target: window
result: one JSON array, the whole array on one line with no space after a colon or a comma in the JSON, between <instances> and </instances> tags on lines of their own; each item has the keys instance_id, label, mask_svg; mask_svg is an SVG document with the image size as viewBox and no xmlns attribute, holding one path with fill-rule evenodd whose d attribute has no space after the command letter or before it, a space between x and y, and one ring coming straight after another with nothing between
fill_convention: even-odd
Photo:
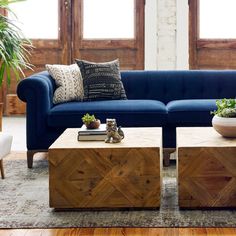
<instances>
[{"instance_id":1,"label":"window","mask_svg":"<svg viewBox=\"0 0 236 236\"><path fill-rule=\"evenodd\" d=\"M236 1L234 0L200 0L200 8L199 12L200 16L200 33L199 37L203 39L205 38L208 39L231 39L235 38L236 40L236 29L235 25L236 19Z\"/></svg>"},{"instance_id":2,"label":"window","mask_svg":"<svg viewBox=\"0 0 236 236\"><path fill-rule=\"evenodd\" d=\"M236 19L236 0L189 0L189 64L191 69L236 69L236 29L235 25Z\"/></svg>"},{"instance_id":3,"label":"window","mask_svg":"<svg viewBox=\"0 0 236 236\"><path fill-rule=\"evenodd\" d=\"M58 14L58 0L28 0L23 2L15 3L11 4L11 8L17 17L20 22L18 25L23 31L24 35L28 38L33 39L57 39L59 34L58 33L59 29ZM10 13L9 17L13 19L15 18Z\"/></svg>"},{"instance_id":4,"label":"window","mask_svg":"<svg viewBox=\"0 0 236 236\"><path fill-rule=\"evenodd\" d=\"M144 12L145 0L76 0L72 2L72 30L73 34L72 41L73 43L72 58L80 58L91 61L100 62L110 61L119 58L121 69L143 69L144 65Z\"/></svg>"},{"instance_id":5,"label":"window","mask_svg":"<svg viewBox=\"0 0 236 236\"><path fill-rule=\"evenodd\" d=\"M84 0L83 5L83 16L84 14L83 23L83 39L125 39L134 38L134 0Z\"/></svg>"}]
</instances>

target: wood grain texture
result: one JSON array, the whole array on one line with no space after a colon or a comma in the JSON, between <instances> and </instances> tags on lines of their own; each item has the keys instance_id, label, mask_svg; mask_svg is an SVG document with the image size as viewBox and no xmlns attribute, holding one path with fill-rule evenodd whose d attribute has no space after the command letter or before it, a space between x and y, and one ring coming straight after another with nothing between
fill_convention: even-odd
<instances>
[{"instance_id":1,"label":"wood grain texture","mask_svg":"<svg viewBox=\"0 0 236 236\"><path fill-rule=\"evenodd\" d=\"M212 128L177 128L177 146L178 178L179 200L179 207L186 207L195 208L200 207L236 207L236 139L230 139L224 138L220 135Z\"/></svg>"},{"instance_id":2,"label":"wood grain texture","mask_svg":"<svg viewBox=\"0 0 236 236\"><path fill-rule=\"evenodd\" d=\"M192 69L198 69L197 58L197 52L196 47L198 32L198 24L197 19L198 7L197 0L190 0L188 1L189 5L189 68Z\"/></svg>"},{"instance_id":3,"label":"wood grain texture","mask_svg":"<svg viewBox=\"0 0 236 236\"><path fill-rule=\"evenodd\" d=\"M19 99L16 94L8 94L6 97L6 109L5 114L8 116L14 114L25 114L26 110L26 104Z\"/></svg>"},{"instance_id":4,"label":"wood grain texture","mask_svg":"<svg viewBox=\"0 0 236 236\"><path fill-rule=\"evenodd\" d=\"M160 156L161 148L161 128L124 128L125 138L121 143L115 144L109 144L102 141L84 141L78 142L77 137L78 129L67 129L56 141L49 149L49 178L50 200L50 207L57 208L96 208L149 207L160 207L160 178L161 160Z\"/></svg>"},{"instance_id":5,"label":"wood grain texture","mask_svg":"<svg viewBox=\"0 0 236 236\"><path fill-rule=\"evenodd\" d=\"M197 48L203 48L220 49L227 49L231 48L232 49L236 49L236 40L232 39L214 39L209 40L207 39L199 39L197 42Z\"/></svg>"},{"instance_id":6,"label":"wood grain texture","mask_svg":"<svg viewBox=\"0 0 236 236\"><path fill-rule=\"evenodd\" d=\"M0 102L0 131L2 131L2 123L3 109L3 103Z\"/></svg>"},{"instance_id":7,"label":"wood grain texture","mask_svg":"<svg viewBox=\"0 0 236 236\"><path fill-rule=\"evenodd\" d=\"M69 228L67 229L24 229L4 230L0 230L0 235L3 236L61 236L65 235L70 236L126 236L170 236L168 235L175 236L227 236L232 235L230 236L236 235L236 228Z\"/></svg>"}]
</instances>

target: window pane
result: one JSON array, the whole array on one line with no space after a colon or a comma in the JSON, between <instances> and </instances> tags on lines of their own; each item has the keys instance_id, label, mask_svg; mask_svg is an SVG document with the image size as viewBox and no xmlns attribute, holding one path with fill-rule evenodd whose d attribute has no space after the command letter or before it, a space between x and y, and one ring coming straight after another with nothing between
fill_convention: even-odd
<instances>
[{"instance_id":1,"label":"window pane","mask_svg":"<svg viewBox=\"0 0 236 236\"><path fill-rule=\"evenodd\" d=\"M28 0L21 2L15 3L10 5L12 10L16 15L20 23L17 23L18 27L22 29L26 37L32 39L58 39L58 0ZM10 15L10 19L15 17Z\"/></svg>"},{"instance_id":2,"label":"window pane","mask_svg":"<svg viewBox=\"0 0 236 236\"><path fill-rule=\"evenodd\" d=\"M83 23L84 21L83 30L83 38L88 39L116 39L121 38L125 39L130 38L134 38L134 0L84 0L84 7L83 11L84 15Z\"/></svg>"},{"instance_id":3,"label":"window pane","mask_svg":"<svg viewBox=\"0 0 236 236\"><path fill-rule=\"evenodd\" d=\"M200 38L221 39L229 39L236 38L236 29L235 25L236 19L236 0L200 0Z\"/></svg>"}]
</instances>

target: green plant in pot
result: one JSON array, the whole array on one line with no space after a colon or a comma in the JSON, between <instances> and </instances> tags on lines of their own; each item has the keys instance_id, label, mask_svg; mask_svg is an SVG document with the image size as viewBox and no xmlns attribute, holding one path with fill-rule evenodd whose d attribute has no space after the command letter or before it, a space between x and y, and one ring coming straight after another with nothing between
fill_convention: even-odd
<instances>
[{"instance_id":1,"label":"green plant in pot","mask_svg":"<svg viewBox=\"0 0 236 236\"><path fill-rule=\"evenodd\" d=\"M7 16L0 14L0 87L2 84L5 77L9 86L10 86L12 74L18 81L22 75L24 77L23 69L32 69L32 66L29 62L28 57L30 53L30 49L32 49L32 45L30 41L26 39L21 30L16 26L17 18L13 19L9 19ZM9 6L12 3L20 2L24 0L0 0L0 8L12 13L13 17L14 15Z\"/></svg>"},{"instance_id":2,"label":"green plant in pot","mask_svg":"<svg viewBox=\"0 0 236 236\"><path fill-rule=\"evenodd\" d=\"M15 19L10 19L6 16L0 13L0 85L1 87L5 78L9 87L13 75L15 80L19 80L21 76L25 78L23 70L32 68L32 66L29 62L28 57L30 53L28 52L32 49L32 45L29 40L25 38L21 30L16 26L17 18L11 10L9 6L12 3L20 2L24 0L0 0L0 9L5 12L10 12ZM0 103L0 110L2 111L3 103ZM0 119L2 119L2 116L0 116Z\"/></svg>"},{"instance_id":3,"label":"green plant in pot","mask_svg":"<svg viewBox=\"0 0 236 236\"><path fill-rule=\"evenodd\" d=\"M88 129L94 129L99 128L99 127L101 123L99 119L95 119L97 118L93 115L91 115L87 113L88 114L85 114L82 118L82 120L85 125Z\"/></svg>"},{"instance_id":4,"label":"green plant in pot","mask_svg":"<svg viewBox=\"0 0 236 236\"><path fill-rule=\"evenodd\" d=\"M236 99L223 99L221 100L217 100L216 102L217 108L218 109L211 113L215 115L214 116L212 120L212 124L215 130L223 136L226 137L236 137Z\"/></svg>"}]
</instances>

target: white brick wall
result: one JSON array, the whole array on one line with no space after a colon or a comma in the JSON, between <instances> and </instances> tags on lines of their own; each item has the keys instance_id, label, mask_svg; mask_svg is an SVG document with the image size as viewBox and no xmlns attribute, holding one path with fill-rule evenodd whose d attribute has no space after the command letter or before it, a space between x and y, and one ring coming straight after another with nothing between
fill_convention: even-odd
<instances>
[{"instance_id":1,"label":"white brick wall","mask_svg":"<svg viewBox=\"0 0 236 236\"><path fill-rule=\"evenodd\" d=\"M157 0L157 69L163 70L172 69L176 69L176 14L176 0Z\"/></svg>"},{"instance_id":2,"label":"white brick wall","mask_svg":"<svg viewBox=\"0 0 236 236\"><path fill-rule=\"evenodd\" d=\"M161 70L188 69L188 0L146 0L145 37L145 69L157 69Z\"/></svg>"}]
</instances>

